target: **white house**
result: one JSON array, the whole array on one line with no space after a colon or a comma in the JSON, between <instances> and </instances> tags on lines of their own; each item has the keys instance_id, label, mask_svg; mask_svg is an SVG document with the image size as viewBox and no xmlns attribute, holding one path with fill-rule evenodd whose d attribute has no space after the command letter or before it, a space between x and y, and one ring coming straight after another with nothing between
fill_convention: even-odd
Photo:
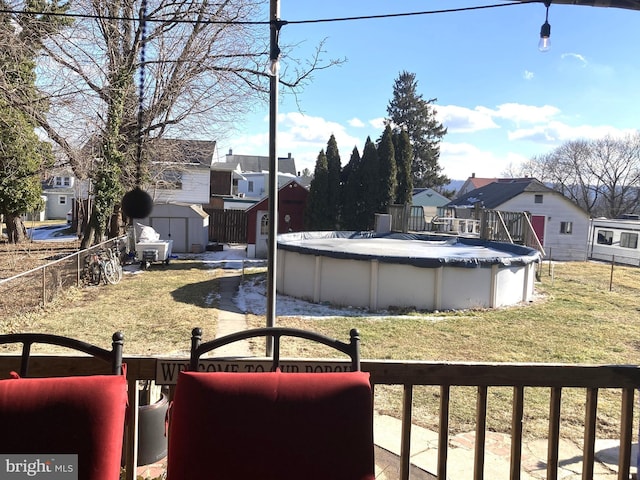
<instances>
[{"instance_id":1,"label":"white house","mask_svg":"<svg viewBox=\"0 0 640 480\"><path fill-rule=\"evenodd\" d=\"M77 196L76 187L77 189L76 179L70 168L56 168L50 172L46 179L42 183L42 194L45 202L44 209L44 219L66 219L68 212L72 209L73 199Z\"/></svg>"},{"instance_id":2,"label":"white house","mask_svg":"<svg viewBox=\"0 0 640 480\"><path fill-rule=\"evenodd\" d=\"M269 182L269 172L242 172L242 178L238 179L237 186L237 192L239 197L243 197L256 199L260 199L266 195ZM278 173L278 189L297 178L294 175L282 173Z\"/></svg>"},{"instance_id":3,"label":"white house","mask_svg":"<svg viewBox=\"0 0 640 480\"><path fill-rule=\"evenodd\" d=\"M475 208L513 212L530 212L533 228L546 253L547 258L558 260L585 260L587 256L587 249L590 227L590 221L587 213L560 193L555 191L533 178L519 178L508 182L502 179L471 191L445 205L455 208L457 217L469 218Z\"/></svg>"},{"instance_id":4,"label":"white house","mask_svg":"<svg viewBox=\"0 0 640 480\"><path fill-rule=\"evenodd\" d=\"M249 155L234 155L230 149L223 162L215 162L211 164L211 196L249 198L255 201L259 200L267 193L269 173L269 157ZM277 161L278 183L279 188L296 178L295 160L289 152L288 157L279 157Z\"/></svg>"},{"instance_id":5,"label":"white house","mask_svg":"<svg viewBox=\"0 0 640 480\"><path fill-rule=\"evenodd\" d=\"M146 189L156 203L181 203L207 205L210 201L210 167L213 160L216 156L216 141L158 139L160 140L155 140L151 151L152 159L150 167L151 177Z\"/></svg>"},{"instance_id":6,"label":"white house","mask_svg":"<svg viewBox=\"0 0 640 480\"><path fill-rule=\"evenodd\" d=\"M177 163L173 163L161 162L163 163L152 163L152 170L156 170L151 183L146 189L153 199L154 203L176 203L203 204L205 205L209 203L209 190L210 170L208 165Z\"/></svg>"}]
</instances>

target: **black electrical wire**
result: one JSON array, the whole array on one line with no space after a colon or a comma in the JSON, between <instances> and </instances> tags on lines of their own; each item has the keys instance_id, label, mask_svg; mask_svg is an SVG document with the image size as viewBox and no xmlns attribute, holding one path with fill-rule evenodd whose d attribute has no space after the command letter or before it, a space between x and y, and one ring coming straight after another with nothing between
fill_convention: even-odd
<instances>
[{"instance_id":1,"label":"black electrical wire","mask_svg":"<svg viewBox=\"0 0 640 480\"><path fill-rule=\"evenodd\" d=\"M452 13L504 7L529 3L538 3L538 0L523 0L523 1L467 7L426 11L371 15L317 19L299 20L289 20L291 21L278 20L279 25L296 25L318 23L333 23L338 22L382 19ZM33 11L0 9L0 14L31 15L42 15L99 20L140 21L138 17L115 16L61 12ZM172 19L170 23L207 24L234 25L270 25L272 21L245 21L205 20ZM148 17L144 20L148 23L159 23L168 22L167 20L156 18Z\"/></svg>"}]
</instances>

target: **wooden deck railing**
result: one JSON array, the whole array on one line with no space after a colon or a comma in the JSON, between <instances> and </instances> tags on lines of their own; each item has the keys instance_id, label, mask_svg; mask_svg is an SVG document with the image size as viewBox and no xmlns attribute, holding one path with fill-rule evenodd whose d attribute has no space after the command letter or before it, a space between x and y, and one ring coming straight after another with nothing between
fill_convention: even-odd
<instances>
[{"instance_id":1,"label":"wooden deck railing","mask_svg":"<svg viewBox=\"0 0 640 480\"><path fill-rule=\"evenodd\" d=\"M545 387L549 389L549 421L547 479L558 479L558 467L562 394L564 388L579 388L585 390L583 465L582 480L593 479L594 472L598 392L603 389L616 389L621 391L618 475L618 480L629 480L631 464L631 446L635 429L633 423L634 392L640 385L640 367L633 365L602 365L534 364L444 363L440 362L363 360L362 369L370 372L373 385L394 385L403 387L402 410L399 414L402 424L400 466L400 479L409 479L411 426L414 386L436 386L440 388L437 477L447 479L447 458L449 438L449 403L451 387L460 386L476 387L476 426L473 480L483 479L488 390L493 387L509 387L513 389L511 433L510 480L518 480L521 475L521 462L523 439L523 413L526 387ZM188 364L188 358L159 359L150 357L126 357L131 413L129 417L126 446L126 465L127 479L133 479L137 460L137 380L153 380L167 382L166 373L173 368L173 374ZM96 373L103 367L96 361L87 357L36 356L31 359L31 376L59 375L62 370L70 375ZM303 369L310 365L314 368L345 368L346 362L315 360L294 360L283 363L284 368ZM0 359L0 377L5 378L8 371L19 369L19 357L2 355ZM216 369L244 369L242 361L231 360L202 367ZM246 365L256 365L261 359L249 359Z\"/></svg>"}]
</instances>

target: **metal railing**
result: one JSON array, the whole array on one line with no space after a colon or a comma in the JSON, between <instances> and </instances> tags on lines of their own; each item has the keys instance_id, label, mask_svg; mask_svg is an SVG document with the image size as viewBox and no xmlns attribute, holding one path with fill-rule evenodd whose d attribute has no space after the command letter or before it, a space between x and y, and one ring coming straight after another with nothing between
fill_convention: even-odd
<instances>
[{"instance_id":1,"label":"metal railing","mask_svg":"<svg viewBox=\"0 0 640 480\"><path fill-rule=\"evenodd\" d=\"M472 479L479 480L484 479L486 433L487 429L488 392L495 387L507 387L512 389L510 438L511 447L509 479L520 480L522 468L523 426L525 419L523 413L529 387L546 388L549 393L549 404L546 479L558 479L559 464L560 424L563 417L562 400L563 390L567 388L583 390L585 394L582 480L594 479L596 427L598 420L598 395L604 389L614 389L620 392L618 480L629 480L631 464L631 448L634 430L633 412L635 391L640 385L640 366L631 365L570 365L526 363L464 363L407 361L362 360L362 370L370 372L373 385L393 385L402 387L401 409L396 415L402 423L399 479L409 480L412 419L412 412L416 403L413 397L414 389L419 386L439 386L437 477L447 479L447 456L450 448L449 439L450 401L452 390L459 386L476 387L475 440ZM126 479L134 479L137 461L138 381L156 380L170 363L179 370L188 364L188 357L167 360L151 357L126 357L130 411L126 440ZM81 373L95 373L101 366L99 362L89 357L33 356L30 367L32 376L53 375L62 371ZM1 355L0 360L0 371L7 372L19 368L19 356ZM304 372L305 365L316 364L321 360L296 360L289 362ZM216 369L226 368L218 363Z\"/></svg>"}]
</instances>

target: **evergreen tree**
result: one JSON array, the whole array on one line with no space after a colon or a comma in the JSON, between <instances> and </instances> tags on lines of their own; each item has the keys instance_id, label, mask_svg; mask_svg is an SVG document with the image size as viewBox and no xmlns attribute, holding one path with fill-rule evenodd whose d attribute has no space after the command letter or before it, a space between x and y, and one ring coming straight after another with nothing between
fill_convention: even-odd
<instances>
[{"instance_id":1,"label":"evergreen tree","mask_svg":"<svg viewBox=\"0 0 640 480\"><path fill-rule=\"evenodd\" d=\"M393 134L394 151L397 169L397 185L395 203L403 205L411 202L413 194L413 185L411 169L413 154L408 134L404 129Z\"/></svg>"},{"instance_id":2,"label":"evergreen tree","mask_svg":"<svg viewBox=\"0 0 640 480\"><path fill-rule=\"evenodd\" d=\"M26 239L26 231L20 215L42 208L40 174L44 167L51 164L53 160L50 144L41 141L35 132L37 124L35 116L44 114L48 108L47 102L43 100L36 87L35 59L40 48L42 40L55 31L63 23L59 18L36 14L13 17L7 13L1 13L0 21L0 82L2 86L0 94L0 212L4 215L9 241L18 243ZM40 1L28 1L24 9L29 12L40 12L44 10L55 12L64 11L54 3L50 4ZM4 1L0 0L0 7L4 12L11 10Z\"/></svg>"},{"instance_id":3,"label":"evergreen tree","mask_svg":"<svg viewBox=\"0 0 640 480\"><path fill-rule=\"evenodd\" d=\"M413 150L412 177L414 186L423 187L438 187L448 184L449 180L446 176L441 174L442 169L438 163L440 154L439 143L448 130L436 120L436 111L433 106L437 99L424 100L422 96L417 93L417 82L415 73L403 71L395 81L393 88L393 96L387 107L388 118L386 122L391 123L397 132L403 129L407 131Z\"/></svg>"},{"instance_id":4,"label":"evergreen tree","mask_svg":"<svg viewBox=\"0 0 640 480\"><path fill-rule=\"evenodd\" d=\"M341 226L343 230L363 230L360 223L364 213L364 205L362 193L362 182L360 176L361 173L360 168L361 159L357 147L354 147L348 163L342 171L342 213Z\"/></svg>"},{"instance_id":5,"label":"evergreen tree","mask_svg":"<svg viewBox=\"0 0 640 480\"><path fill-rule=\"evenodd\" d=\"M374 224L374 218L380 204L380 184L379 175L380 171L377 151L374 143L367 137L363 151L360 167L361 188L363 203L363 210L361 218L359 220L360 229L372 230Z\"/></svg>"},{"instance_id":6,"label":"evergreen tree","mask_svg":"<svg viewBox=\"0 0 640 480\"><path fill-rule=\"evenodd\" d=\"M328 198L330 211L332 211L334 217L333 228L338 228L341 211L340 184L341 180L341 161L336 140L334 135L331 135L327 145L326 153L328 168Z\"/></svg>"},{"instance_id":7,"label":"evergreen tree","mask_svg":"<svg viewBox=\"0 0 640 480\"><path fill-rule=\"evenodd\" d=\"M310 185L310 189L305 210L305 229L310 230L329 230L333 229L334 217L330 205L328 193L328 181L329 175L327 158L324 150L321 150L317 159L314 171L314 177Z\"/></svg>"},{"instance_id":8,"label":"evergreen tree","mask_svg":"<svg viewBox=\"0 0 640 480\"><path fill-rule=\"evenodd\" d=\"M9 243L19 243L26 240L26 231L21 218L22 214L38 210L42 207L40 173L43 167L51 161L52 157L50 145L40 141L34 131L34 123L22 113L8 106L0 99L0 212L4 215Z\"/></svg>"},{"instance_id":9,"label":"evergreen tree","mask_svg":"<svg viewBox=\"0 0 640 480\"><path fill-rule=\"evenodd\" d=\"M379 163L379 198L378 213L386 213L388 205L393 204L396 198L397 182L397 171L391 126L387 125L381 138L378 145L377 151Z\"/></svg>"}]
</instances>

